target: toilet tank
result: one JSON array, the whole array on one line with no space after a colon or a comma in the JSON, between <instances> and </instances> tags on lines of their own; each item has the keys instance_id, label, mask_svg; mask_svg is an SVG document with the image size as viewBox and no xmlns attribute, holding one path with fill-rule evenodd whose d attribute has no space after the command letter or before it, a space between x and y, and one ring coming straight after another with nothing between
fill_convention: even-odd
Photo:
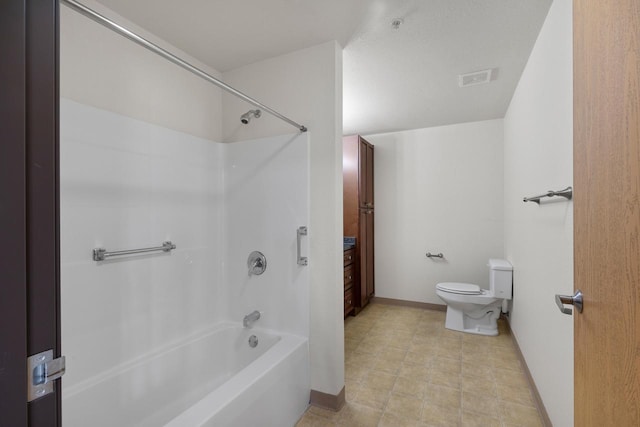
<instances>
[{"instance_id":1,"label":"toilet tank","mask_svg":"<svg viewBox=\"0 0 640 427\"><path fill-rule=\"evenodd\" d=\"M490 288L494 296L498 298L508 299L512 299L512 283L513 267L508 261L499 259L490 259L488 265L490 269Z\"/></svg>"}]
</instances>

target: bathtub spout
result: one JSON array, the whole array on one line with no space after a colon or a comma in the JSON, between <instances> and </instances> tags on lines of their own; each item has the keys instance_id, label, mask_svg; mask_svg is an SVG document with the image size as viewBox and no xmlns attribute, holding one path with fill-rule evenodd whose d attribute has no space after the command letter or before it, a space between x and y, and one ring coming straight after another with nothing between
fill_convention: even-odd
<instances>
[{"instance_id":1,"label":"bathtub spout","mask_svg":"<svg viewBox=\"0 0 640 427\"><path fill-rule=\"evenodd\" d=\"M243 324L244 328L251 328L255 322L259 319L260 319L261 313L256 310L251 313L245 316L243 320Z\"/></svg>"}]
</instances>

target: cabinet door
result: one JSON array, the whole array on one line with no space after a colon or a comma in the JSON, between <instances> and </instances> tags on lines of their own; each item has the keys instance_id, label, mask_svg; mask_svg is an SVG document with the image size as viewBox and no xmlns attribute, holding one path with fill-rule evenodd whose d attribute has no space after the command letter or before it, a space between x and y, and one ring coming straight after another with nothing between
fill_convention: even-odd
<instances>
[{"instance_id":1,"label":"cabinet door","mask_svg":"<svg viewBox=\"0 0 640 427\"><path fill-rule=\"evenodd\" d=\"M375 215L373 210L370 210L368 214L365 215L365 231L367 242L365 249L366 253L366 293L367 299L371 298L374 294L375 290L374 258L374 219Z\"/></svg>"},{"instance_id":2,"label":"cabinet door","mask_svg":"<svg viewBox=\"0 0 640 427\"><path fill-rule=\"evenodd\" d=\"M360 138L359 137L358 144L358 189L359 207L362 209L368 208L367 191L367 168L368 164L367 159L367 142Z\"/></svg>"},{"instance_id":3,"label":"cabinet door","mask_svg":"<svg viewBox=\"0 0 640 427\"><path fill-rule=\"evenodd\" d=\"M361 209L359 217L359 249L358 253L359 257L359 281L357 284L357 293L356 297L360 307L364 307L368 301L367 285L369 272L367 262L367 248L371 243L366 232L367 228L368 219L371 214L371 210L365 209Z\"/></svg>"},{"instance_id":4,"label":"cabinet door","mask_svg":"<svg viewBox=\"0 0 640 427\"><path fill-rule=\"evenodd\" d=\"M358 176L359 186L359 198L360 208L365 209L370 209L374 207L373 192L373 164L374 160L373 155L373 146L360 137L359 142L359 172Z\"/></svg>"},{"instance_id":5,"label":"cabinet door","mask_svg":"<svg viewBox=\"0 0 640 427\"><path fill-rule=\"evenodd\" d=\"M371 209L364 209L360 211L360 246L359 253L360 269L359 296L360 308L368 303L369 299L374 293L374 211Z\"/></svg>"},{"instance_id":6,"label":"cabinet door","mask_svg":"<svg viewBox=\"0 0 640 427\"><path fill-rule=\"evenodd\" d=\"M366 154L366 166L364 179L365 181L365 203L367 207L372 208L374 207L374 148L371 144L367 143L365 152Z\"/></svg>"}]
</instances>

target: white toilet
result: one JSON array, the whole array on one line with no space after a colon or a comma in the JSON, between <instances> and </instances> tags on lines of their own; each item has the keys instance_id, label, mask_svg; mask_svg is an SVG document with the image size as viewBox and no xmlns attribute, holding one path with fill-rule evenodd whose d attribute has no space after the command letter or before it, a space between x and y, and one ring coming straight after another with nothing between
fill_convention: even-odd
<instances>
[{"instance_id":1,"label":"white toilet","mask_svg":"<svg viewBox=\"0 0 640 427\"><path fill-rule=\"evenodd\" d=\"M436 285L436 293L447 305L445 328L469 333L494 336L498 335L497 320L500 315L503 303L512 298L512 281L513 267L508 261L499 259L490 259L488 265L490 269L490 290L481 289L478 285L473 284L452 282L440 283Z\"/></svg>"}]
</instances>

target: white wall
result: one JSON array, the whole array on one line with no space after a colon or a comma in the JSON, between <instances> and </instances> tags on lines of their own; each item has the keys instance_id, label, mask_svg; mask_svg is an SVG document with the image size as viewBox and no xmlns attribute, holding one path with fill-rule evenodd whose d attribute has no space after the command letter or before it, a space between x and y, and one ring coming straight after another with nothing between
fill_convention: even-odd
<instances>
[{"instance_id":1,"label":"white wall","mask_svg":"<svg viewBox=\"0 0 640 427\"><path fill-rule=\"evenodd\" d=\"M225 170L224 249L223 253L225 294L222 298L226 301L225 317L239 323L245 315L255 310L261 311L261 317L255 326L307 337L309 336L309 268L297 264L297 226L309 223L309 180L308 133L298 133L293 135L265 138L243 142L223 144ZM267 267L262 275L248 275L247 260L250 253L257 250L265 254ZM308 256L308 238L302 237L301 242L301 254Z\"/></svg>"},{"instance_id":2,"label":"white wall","mask_svg":"<svg viewBox=\"0 0 640 427\"><path fill-rule=\"evenodd\" d=\"M511 325L553 424L557 426L573 426L573 318L560 313L554 302L554 294L573 294L573 204L562 200L542 205L521 202L523 197L563 188L572 183L572 2L568 0L555 0L552 5L504 119L505 153L505 255L514 265L514 295Z\"/></svg>"},{"instance_id":3,"label":"white wall","mask_svg":"<svg viewBox=\"0 0 640 427\"><path fill-rule=\"evenodd\" d=\"M487 289L489 284L488 259L503 257L503 120L492 120L368 136L364 137L375 146L375 278L376 296L381 297L438 304L444 304L435 294L435 285L440 282L451 281L476 283ZM426 258L426 252L444 253L444 260Z\"/></svg>"},{"instance_id":4,"label":"white wall","mask_svg":"<svg viewBox=\"0 0 640 427\"><path fill-rule=\"evenodd\" d=\"M221 281L222 262L221 239L222 208L224 200L222 181L222 144L213 142L63 99L61 103L61 282L62 339L68 369L64 383L66 397L72 395L74 388L101 381L99 374L118 369L125 363L222 320ZM103 247L110 251L160 245L165 240L170 240L178 246L173 252L115 258L100 262L92 261L92 248Z\"/></svg>"},{"instance_id":5,"label":"white wall","mask_svg":"<svg viewBox=\"0 0 640 427\"><path fill-rule=\"evenodd\" d=\"M60 86L61 96L79 102L211 140L221 141L221 92L218 88L185 70L61 4L60 47ZM151 41L216 77L219 73L111 11L93 0L83 0L83 3L111 19L126 26Z\"/></svg>"},{"instance_id":6,"label":"white wall","mask_svg":"<svg viewBox=\"0 0 640 427\"><path fill-rule=\"evenodd\" d=\"M336 395L344 386L344 358L342 225L342 50L334 41L321 45L263 61L224 73L224 81L296 121L308 127L310 138L310 159L311 217L309 226L311 290L310 350L311 358L311 388L321 392ZM253 119L248 126L240 124L240 115L254 107L226 93L223 97L223 135L226 142L290 133L295 128L265 113L258 119Z\"/></svg>"}]
</instances>

